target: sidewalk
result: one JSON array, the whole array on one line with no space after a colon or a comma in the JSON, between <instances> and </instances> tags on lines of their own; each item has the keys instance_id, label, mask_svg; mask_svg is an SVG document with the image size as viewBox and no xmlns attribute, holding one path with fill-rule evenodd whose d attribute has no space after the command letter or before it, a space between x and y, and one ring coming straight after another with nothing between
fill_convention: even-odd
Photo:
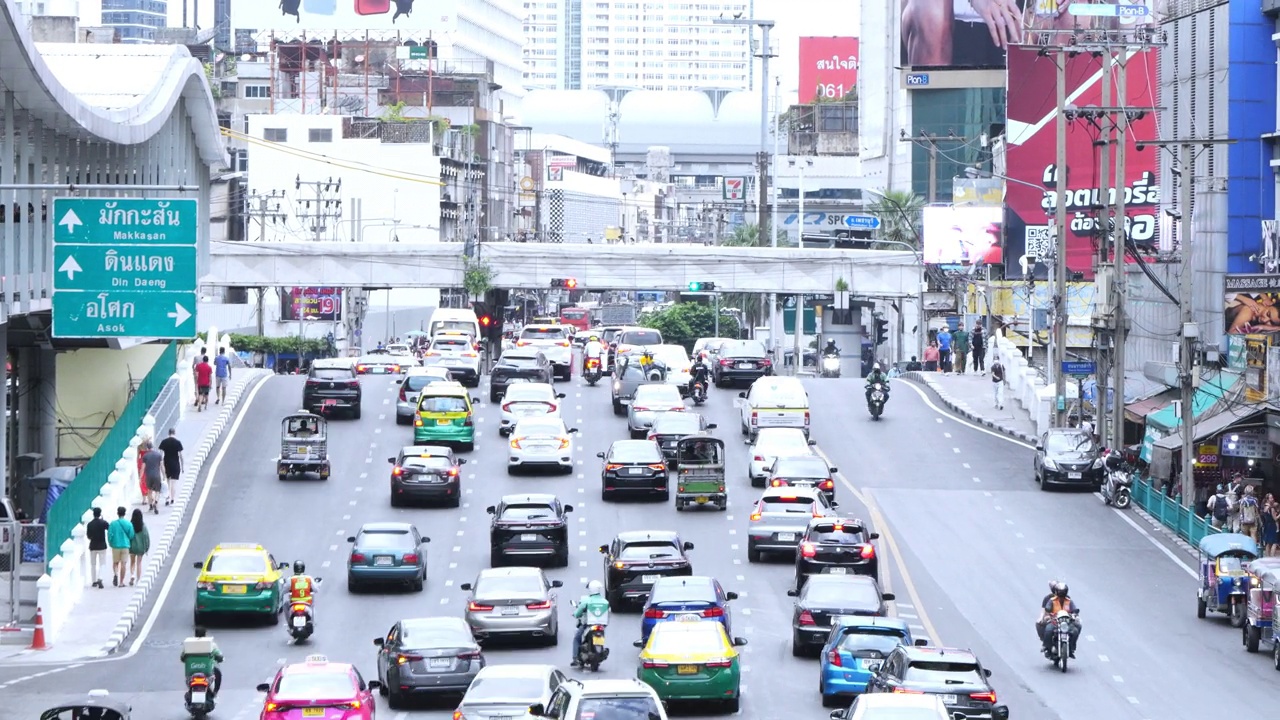
<instances>
[{"instance_id":1,"label":"sidewalk","mask_svg":"<svg viewBox=\"0 0 1280 720\"><path fill-rule=\"evenodd\" d=\"M995 409L991 376L987 374L966 373L962 374L947 374L936 372L911 371L903 374L902 378L914 381L923 386L951 410L971 421L1031 444L1036 443L1036 429L1030 413L1007 391L1003 410Z\"/></svg>"},{"instance_id":2,"label":"sidewalk","mask_svg":"<svg viewBox=\"0 0 1280 720\"><path fill-rule=\"evenodd\" d=\"M106 655L116 651L132 631L155 586L162 581L161 573L166 568L170 549L180 539L188 504L195 494L196 485L204 466L246 392L271 374L264 370L239 367L233 372L225 403L219 405L211 403L204 412L195 412L189 390L182 402L182 415L175 425L176 436L183 444L184 471L172 507L161 504L158 515L146 513L138 491L130 494L136 502L128 508L141 507L152 540L142 578L133 587L112 587L109 562L100 572L105 589L87 587L71 614L56 634L56 641L45 651L28 651L25 646L0 646L0 663L58 663ZM156 427L157 441L168 436L168 428ZM114 508L105 508L104 515L114 516Z\"/></svg>"}]
</instances>

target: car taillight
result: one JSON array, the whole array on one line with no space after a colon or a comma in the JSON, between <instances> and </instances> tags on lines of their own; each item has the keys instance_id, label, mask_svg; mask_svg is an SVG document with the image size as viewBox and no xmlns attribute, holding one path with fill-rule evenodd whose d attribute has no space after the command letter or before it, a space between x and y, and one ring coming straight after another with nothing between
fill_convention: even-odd
<instances>
[{"instance_id":1,"label":"car taillight","mask_svg":"<svg viewBox=\"0 0 1280 720\"><path fill-rule=\"evenodd\" d=\"M406 390L402 387L399 393L399 402L403 402L407 401L407 397Z\"/></svg>"},{"instance_id":2,"label":"car taillight","mask_svg":"<svg viewBox=\"0 0 1280 720\"><path fill-rule=\"evenodd\" d=\"M459 710L455 710L452 716L452 720L465 720L464 714Z\"/></svg>"},{"instance_id":3,"label":"car taillight","mask_svg":"<svg viewBox=\"0 0 1280 720\"><path fill-rule=\"evenodd\" d=\"M403 475L403 468L399 466L395 466L392 471L392 476L399 477Z\"/></svg>"},{"instance_id":4,"label":"car taillight","mask_svg":"<svg viewBox=\"0 0 1280 720\"><path fill-rule=\"evenodd\" d=\"M810 412L806 410L804 414L804 423L807 427L810 423Z\"/></svg>"},{"instance_id":5,"label":"car taillight","mask_svg":"<svg viewBox=\"0 0 1280 720\"><path fill-rule=\"evenodd\" d=\"M419 560L419 555L415 553L408 553L403 556L403 560L402 562L407 564L412 563L416 564Z\"/></svg>"},{"instance_id":6,"label":"car taillight","mask_svg":"<svg viewBox=\"0 0 1280 720\"><path fill-rule=\"evenodd\" d=\"M865 559L870 559L875 557L875 550L874 546L870 545L864 545L860 552L861 557Z\"/></svg>"},{"instance_id":7,"label":"car taillight","mask_svg":"<svg viewBox=\"0 0 1280 720\"><path fill-rule=\"evenodd\" d=\"M772 360L769 358L763 358L760 362L761 365L765 367L772 367Z\"/></svg>"},{"instance_id":8,"label":"car taillight","mask_svg":"<svg viewBox=\"0 0 1280 720\"><path fill-rule=\"evenodd\" d=\"M513 403L506 403L501 406L502 411L505 412L511 412L511 408Z\"/></svg>"},{"instance_id":9,"label":"car taillight","mask_svg":"<svg viewBox=\"0 0 1280 720\"><path fill-rule=\"evenodd\" d=\"M360 385L359 381L355 380L350 380L352 381L348 381L347 386L350 389L359 389Z\"/></svg>"},{"instance_id":10,"label":"car taillight","mask_svg":"<svg viewBox=\"0 0 1280 720\"><path fill-rule=\"evenodd\" d=\"M806 542L801 545L801 555L805 558L812 558L816 557L816 546L810 542Z\"/></svg>"},{"instance_id":11,"label":"car taillight","mask_svg":"<svg viewBox=\"0 0 1280 720\"><path fill-rule=\"evenodd\" d=\"M468 427L473 426L473 414L469 413L465 417L463 425Z\"/></svg>"},{"instance_id":12,"label":"car taillight","mask_svg":"<svg viewBox=\"0 0 1280 720\"><path fill-rule=\"evenodd\" d=\"M722 367L726 367L732 365L732 361L727 358L720 358L719 363Z\"/></svg>"},{"instance_id":13,"label":"car taillight","mask_svg":"<svg viewBox=\"0 0 1280 720\"><path fill-rule=\"evenodd\" d=\"M760 521L763 516L759 511L751 513L750 517L750 521L755 522Z\"/></svg>"},{"instance_id":14,"label":"car taillight","mask_svg":"<svg viewBox=\"0 0 1280 720\"><path fill-rule=\"evenodd\" d=\"M561 347L568 347L570 346L570 342L568 341L561 341L556 344Z\"/></svg>"},{"instance_id":15,"label":"car taillight","mask_svg":"<svg viewBox=\"0 0 1280 720\"><path fill-rule=\"evenodd\" d=\"M550 403L545 403L548 407L548 412L555 412L558 410L558 406L556 404Z\"/></svg>"},{"instance_id":16,"label":"car taillight","mask_svg":"<svg viewBox=\"0 0 1280 720\"><path fill-rule=\"evenodd\" d=\"M834 490L834 484L832 480L825 480L818 484L821 490Z\"/></svg>"},{"instance_id":17,"label":"car taillight","mask_svg":"<svg viewBox=\"0 0 1280 720\"><path fill-rule=\"evenodd\" d=\"M528 341L523 340L519 340L515 343L517 347L523 347L529 345Z\"/></svg>"},{"instance_id":18,"label":"car taillight","mask_svg":"<svg viewBox=\"0 0 1280 720\"><path fill-rule=\"evenodd\" d=\"M664 668L670 667L668 663L656 661L648 660L644 660L642 666L647 669Z\"/></svg>"},{"instance_id":19,"label":"car taillight","mask_svg":"<svg viewBox=\"0 0 1280 720\"><path fill-rule=\"evenodd\" d=\"M633 410L639 412L643 412L650 411L650 408L641 406L635 406L634 405Z\"/></svg>"},{"instance_id":20,"label":"car taillight","mask_svg":"<svg viewBox=\"0 0 1280 720\"><path fill-rule=\"evenodd\" d=\"M398 665L403 665L415 661L421 661L423 656L414 655L398 654L396 660Z\"/></svg>"},{"instance_id":21,"label":"car taillight","mask_svg":"<svg viewBox=\"0 0 1280 720\"><path fill-rule=\"evenodd\" d=\"M362 562L366 560L365 554L359 553L352 553L350 556L350 560L353 562Z\"/></svg>"},{"instance_id":22,"label":"car taillight","mask_svg":"<svg viewBox=\"0 0 1280 720\"><path fill-rule=\"evenodd\" d=\"M478 357L478 354L474 352L465 352L460 355L463 357L471 358Z\"/></svg>"},{"instance_id":23,"label":"car taillight","mask_svg":"<svg viewBox=\"0 0 1280 720\"><path fill-rule=\"evenodd\" d=\"M766 461L764 457L759 455L755 455L753 458L754 463L755 462L764 462Z\"/></svg>"},{"instance_id":24,"label":"car taillight","mask_svg":"<svg viewBox=\"0 0 1280 720\"><path fill-rule=\"evenodd\" d=\"M659 437L656 433L650 432L646 437L646 439L652 441L656 441Z\"/></svg>"},{"instance_id":25,"label":"car taillight","mask_svg":"<svg viewBox=\"0 0 1280 720\"><path fill-rule=\"evenodd\" d=\"M727 659L717 660L704 663L705 666L709 668L727 668L732 667L732 661Z\"/></svg>"},{"instance_id":26,"label":"car taillight","mask_svg":"<svg viewBox=\"0 0 1280 720\"><path fill-rule=\"evenodd\" d=\"M607 471L615 471L623 467L623 465L619 464L606 464L605 469Z\"/></svg>"},{"instance_id":27,"label":"car taillight","mask_svg":"<svg viewBox=\"0 0 1280 720\"><path fill-rule=\"evenodd\" d=\"M510 447L514 449L520 449L522 447L518 438L515 438L510 441Z\"/></svg>"},{"instance_id":28,"label":"car taillight","mask_svg":"<svg viewBox=\"0 0 1280 720\"><path fill-rule=\"evenodd\" d=\"M990 691L988 692L984 692L970 693L971 700L989 702L994 704L997 700L996 692Z\"/></svg>"},{"instance_id":29,"label":"car taillight","mask_svg":"<svg viewBox=\"0 0 1280 720\"><path fill-rule=\"evenodd\" d=\"M750 423L753 427L754 426L758 425L758 412L754 411L751 413Z\"/></svg>"},{"instance_id":30,"label":"car taillight","mask_svg":"<svg viewBox=\"0 0 1280 720\"><path fill-rule=\"evenodd\" d=\"M686 408L683 405L679 406L673 407L668 410L671 412L685 412Z\"/></svg>"},{"instance_id":31,"label":"car taillight","mask_svg":"<svg viewBox=\"0 0 1280 720\"><path fill-rule=\"evenodd\" d=\"M560 438L560 449L568 449L570 446L570 440L567 438Z\"/></svg>"},{"instance_id":32,"label":"car taillight","mask_svg":"<svg viewBox=\"0 0 1280 720\"><path fill-rule=\"evenodd\" d=\"M656 464L651 464L647 466L650 469L661 471L666 471L666 465L662 463L658 463Z\"/></svg>"},{"instance_id":33,"label":"car taillight","mask_svg":"<svg viewBox=\"0 0 1280 720\"><path fill-rule=\"evenodd\" d=\"M416 417L414 423L415 427L422 427L423 425L423 421L420 417Z\"/></svg>"},{"instance_id":34,"label":"car taillight","mask_svg":"<svg viewBox=\"0 0 1280 720\"><path fill-rule=\"evenodd\" d=\"M440 353L433 351L429 351L424 354L425 357L429 357L438 356L440 355Z\"/></svg>"},{"instance_id":35,"label":"car taillight","mask_svg":"<svg viewBox=\"0 0 1280 720\"><path fill-rule=\"evenodd\" d=\"M893 688L893 693L898 694L924 694L924 692L919 690L913 690L900 687Z\"/></svg>"},{"instance_id":36,"label":"car taillight","mask_svg":"<svg viewBox=\"0 0 1280 720\"><path fill-rule=\"evenodd\" d=\"M810 611L805 610L799 615L798 624L802 626L808 626L817 625Z\"/></svg>"},{"instance_id":37,"label":"car taillight","mask_svg":"<svg viewBox=\"0 0 1280 720\"><path fill-rule=\"evenodd\" d=\"M552 605L551 600L527 603L526 608L530 610L546 610L551 609Z\"/></svg>"},{"instance_id":38,"label":"car taillight","mask_svg":"<svg viewBox=\"0 0 1280 720\"><path fill-rule=\"evenodd\" d=\"M393 373L400 373L401 369L401 365L393 365L392 364L391 369Z\"/></svg>"},{"instance_id":39,"label":"car taillight","mask_svg":"<svg viewBox=\"0 0 1280 720\"><path fill-rule=\"evenodd\" d=\"M260 591L269 589L275 584L268 582L259 582L255 584L255 589Z\"/></svg>"},{"instance_id":40,"label":"car taillight","mask_svg":"<svg viewBox=\"0 0 1280 720\"><path fill-rule=\"evenodd\" d=\"M357 700L353 700L342 704L332 706L338 709L350 710L353 709L358 709L362 707L361 701Z\"/></svg>"},{"instance_id":41,"label":"car taillight","mask_svg":"<svg viewBox=\"0 0 1280 720\"><path fill-rule=\"evenodd\" d=\"M197 582L197 589L208 591L212 591L216 589L216 585L211 582Z\"/></svg>"},{"instance_id":42,"label":"car taillight","mask_svg":"<svg viewBox=\"0 0 1280 720\"><path fill-rule=\"evenodd\" d=\"M775 478L770 483L772 487L782 487L788 480L780 478Z\"/></svg>"},{"instance_id":43,"label":"car taillight","mask_svg":"<svg viewBox=\"0 0 1280 720\"><path fill-rule=\"evenodd\" d=\"M644 618L649 619L660 619L664 618L666 614L663 610L655 608L648 608L644 614Z\"/></svg>"},{"instance_id":44,"label":"car taillight","mask_svg":"<svg viewBox=\"0 0 1280 720\"><path fill-rule=\"evenodd\" d=\"M593 368L599 366L599 360L594 358L590 358L587 362L587 368Z\"/></svg>"},{"instance_id":45,"label":"car taillight","mask_svg":"<svg viewBox=\"0 0 1280 720\"><path fill-rule=\"evenodd\" d=\"M460 474L458 468L450 468L449 472L448 470L448 475L452 477L456 477Z\"/></svg>"},{"instance_id":46,"label":"car taillight","mask_svg":"<svg viewBox=\"0 0 1280 720\"><path fill-rule=\"evenodd\" d=\"M625 568L625 564L624 563L619 561L614 563L614 568L620 570Z\"/></svg>"},{"instance_id":47,"label":"car taillight","mask_svg":"<svg viewBox=\"0 0 1280 720\"><path fill-rule=\"evenodd\" d=\"M209 683L209 679L204 676L196 676L191 679L190 685L193 687L200 686L208 687Z\"/></svg>"},{"instance_id":48,"label":"car taillight","mask_svg":"<svg viewBox=\"0 0 1280 720\"><path fill-rule=\"evenodd\" d=\"M719 607L711 607L702 611L701 616L705 618L716 618L725 616L724 610Z\"/></svg>"},{"instance_id":49,"label":"car taillight","mask_svg":"<svg viewBox=\"0 0 1280 720\"><path fill-rule=\"evenodd\" d=\"M836 667L843 667L842 661L839 652L836 650L832 650L828 652L827 659L829 664Z\"/></svg>"},{"instance_id":50,"label":"car taillight","mask_svg":"<svg viewBox=\"0 0 1280 720\"><path fill-rule=\"evenodd\" d=\"M267 702L264 707L264 712L278 712L284 710L284 705L279 703L271 702Z\"/></svg>"},{"instance_id":51,"label":"car taillight","mask_svg":"<svg viewBox=\"0 0 1280 720\"><path fill-rule=\"evenodd\" d=\"M468 611L473 612L486 612L494 610L494 606L490 605L485 605L479 604L471 600L468 604Z\"/></svg>"},{"instance_id":52,"label":"car taillight","mask_svg":"<svg viewBox=\"0 0 1280 720\"><path fill-rule=\"evenodd\" d=\"M363 365L358 365L356 369L357 371L362 373L367 371L367 366Z\"/></svg>"},{"instance_id":53,"label":"car taillight","mask_svg":"<svg viewBox=\"0 0 1280 720\"><path fill-rule=\"evenodd\" d=\"M459 659L470 660L483 658L480 650L473 650L471 651L466 651L459 653L456 657Z\"/></svg>"}]
</instances>

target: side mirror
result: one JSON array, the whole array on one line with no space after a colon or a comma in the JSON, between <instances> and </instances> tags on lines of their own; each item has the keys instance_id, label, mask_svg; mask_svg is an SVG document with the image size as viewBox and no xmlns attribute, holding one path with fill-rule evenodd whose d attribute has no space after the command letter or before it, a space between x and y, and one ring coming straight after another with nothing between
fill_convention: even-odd
<instances>
[{"instance_id":1,"label":"side mirror","mask_svg":"<svg viewBox=\"0 0 1280 720\"><path fill-rule=\"evenodd\" d=\"M355 536L348 536L347 538L347 542L352 543L354 543L356 540Z\"/></svg>"},{"instance_id":2,"label":"side mirror","mask_svg":"<svg viewBox=\"0 0 1280 720\"><path fill-rule=\"evenodd\" d=\"M459 585L459 589L463 591L471 591L473 587L471 583L464 583Z\"/></svg>"},{"instance_id":3,"label":"side mirror","mask_svg":"<svg viewBox=\"0 0 1280 720\"><path fill-rule=\"evenodd\" d=\"M598 452L595 456L602 459L605 457L605 453L603 452Z\"/></svg>"},{"instance_id":4,"label":"side mirror","mask_svg":"<svg viewBox=\"0 0 1280 720\"><path fill-rule=\"evenodd\" d=\"M682 548L686 551L690 551L694 549L694 544L691 542L684 542Z\"/></svg>"},{"instance_id":5,"label":"side mirror","mask_svg":"<svg viewBox=\"0 0 1280 720\"><path fill-rule=\"evenodd\" d=\"M831 711L829 715L830 720L845 720L845 716L846 710L842 709L837 709Z\"/></svg>"},{"instance_id":6,"label":"side mirror","mask_svg":"<svg viewBox=\"0 0 1280 720\"><path fill-rule=\"evenodd\" d=\"M879 539L880 536L879 533L872 532L867 535L868 540L874 540Z\"/></svg>"},{"instance_id":7,"label":"side mirror","mask_svg":"<svg viewBox=\"0 0 1280 720\"><path fill-rule=\"evenodd\" d=\"M261 692L265 693L270 691L270 683L261 683L256 686L257 692Z\"/></svg>"},{"instance_id":8,"label":"side mirror","mask_svg":"<svg viewBox=\"0 0 1280 720\"><path fill-rule=\"evenodd\" d=\"M376 637L378 638L374 638L373 643L375 646L382 647L385 645L385 639L381 637Z\"/></svg>"},{"instance_id":9,"label":"side mirror","mask_svg":"<svg viewBox=\"0 0 1280 720\"><path fill-rule=\"evenodd\" d=\"M569 428L568 430L567 428L567 433L571 434L575 434L579 432L579 428Z\"/></svg>"},{"instance_id":10,"label":"side mirror","mask_svg":"<svg viewBox=\"0 0 1280 720\"><path fill-rule=\"evenodd\" d=\"M492 514L490 515L496 514L496 506L487 506L485 510L487 514Z\"/></svg>"},{"instance_id":11,"label":"side mirror","mask_svg":"<svg viewBox=\"0 0 1280 720\"><path fill-rule=\"evenodd\" d=\"M896 599L896 595L893 593L882 593L881 597L883 602L887 602L892 601Z\"/></svg>"},{"instance_id":12,"label":"side mirror","mask_svg":"<svg viewBox=\"0 0 1280 720\"><path fill-rule=\"evenodd\" d=\"M566 395L565 393L557 393L555 397L558 399L563 399L567 396Z\"/></svg>"},{"instance_id":13,"label":"side mirror","mask_svg":"<svg viewBox=\"0 0 1280 720\"><path fill-rule=\"evenodd\" d=\"M541 703L536 703L529 706L528 711L529 715L541 717L545 715L545 706Z\"/></svg>"},{"instance_id":14,"label":"side mirror","mask_svg":"<svg viewBox=\"0 0 1280 720\"><path fill-rule=\"evenodd\" d=\"M426 536L423 536L420 540L420 544L426 544L431 542L431 538Z\"/></svg>"},{"instance_id":15,"label":"side mirror","mask_svg":"<svg viewBox=\"0 0 1280 720\"><path fill-rule=\"evenodd\" d=\"M730 601L738 599L739 595L738 593L730 591L731 592L726 592L726 600Z\"/></svg>"},{"instance_id":16,"label":"side mirror","mask_svg":"<svg viewBox=\"0 0 1280 720\"><path fill-rule=\"evenodd\" d=\"M835 509L840 507L840 503L836 501L833 500L829 503L831 508Z\"/></svg>"},{"instance_id":17,"label":"side mirror","mask_svg":"<svg viewBox=\"0 0 1280 720\"><path fill-rule=\"evenodd\" d=\"M914 640L913 645L919 647L924 647L928 645L928 640L924 638L919 638Z\"/></svg>"},{"instance_id":18,"label":"side mirror","mask_svg":"<svg viewBox=\"0 0 1280 720\"><path fill-rule=\"evenodd\" d=\"M566 513L570 513L574 511L574 507L571 505L565 505L564 508L564 512Z\"/></svg>"},{"instance_id":19,"label":"side mirror","mask_svg":"<svg viewBox=\"0 0 1280 720\"><path fill-rule=\"evenodd\" d=\"M633 647L638 648L644 648L644 644L642 640L637 640L632 643Z\"/></svg>"},{"instance_id":20,"label":"side mirror","mask_svg":"<svg viewBox=\"0 0 1280 720\"><path fill-rule=\"evenodd\" d=\"M747 393L745 392L740 392L738 395L739 398L746 399L747 397Z\"/></svg>"},{"instance_id":21,"label":"side mirror","mask_svg":"<svg viewBox=\"0 0 1280 720\"><path fill-rule=\"evenodd\" d=\"M387 462L394 465L397 458L393 457L387 457Z\"/></svg>"},{"instance_id":22,"label":"side mirror","mask_svg":"<svg viewBox=\"0 0 1280 720\"><path fill-rule=\"evenodd\" d=\"M990 678L992 675L992 671L988 669L984 669L983 671L985 677Z\"/></svg>"},{"instance_id":23,"label":"side mirror","mask_svg":"<svg viewBox=\"0 0 1280 720\"><path fill-rule=\"evenodd\" d=\"M470 400L473 404L478 404L481 400L477 397L471 397Z\"/></svg>"},{"instance_id":24,"label":"side mirror","mask_svg":"<svg viewBox=\"0 0 1280 720\"><path fill-rule=\"evenodd\" d=\"M735 637L733 640L733 646L738 647L747 646L748 642L745 638L739 637Z\"/></svg>"},{"instance_id":25,"label":"side mirror","mask_svg":"<svg viewBox=\"0 0 1280 720\"><path fill-rule=\"evenodd\" d=\"M457 461L459 465L463 465L467 464L467 459L463 458L458 458Z\"/></svg>"},{"instance_id":26,"label":"side mirror","mask_svg":"<svg viewBox=\"0 0 1280 720\"><path fill-rule=\"evenodd\" d=\"M833 475L839 472L838 468L834 467L830 467L829 469L829 473Z\"/></svg>"},{"instance_id":27,"label":"side mirror","mask_svg":"<svg viewBox=\"0 0 1280 720\"><path fill-rule=\"evenodd\" d=\"M377 680L372 680L367 682L367 688L370 690L377 690L383 687L382 682Z\"/></svg>"},{"instance_id":28,"label":"side mirror","mask_svg":"<svg viewBox=\"0 0 1280 720\"><path fill-rule=\"evenodd\" d=\"M598 551L602 554L607 554L608 552L608 547L605 545L601 545L598 547Z\"/></svg>"},{"instance_id":29,"label":"side mirror","mask_svg":"<svg viewBox=\"0 0 1280 720\"><path fill-rule=\"evenodd\" d=\"M1045 446L1041 443L1037 442L1035 446L1035 450L1039 451L1043 451Z\"/></svg>"},{"instance_id":30,"label":"side mirror","mask_svg":"<svg viewBox=\"0 0 1280 720\"><path fill-rule=\"evenodd\" d=\"M817 445L816 440L810 439L806 442L811 446L813 446Z\"/></svg>"},{"instance_id":31,"label":"side mirror","mask_svg":"<svg viewBox=\"0 0 1280 720\"><path fill-rule=\"evenodd\" d=\"M786 590L786 595L789 597L799 597L799 591L795 588Z\"/></svg>"},{"instance_id":32,"label":"side mirror","mask_svg":"<svg viewBox=\"0 0 1280 720\"><path fill-rule=\"evenodd\" d=\"M710 423L706 425L706 429L708 430L712 430L717 429L718 425L715 423Z\"/></svg>"},{"instance_id":33,"label":"side mirror","mask_svg":"<svg viewBox=\"0 0 1280 720\"><path fill-rule=\"evenodd\" d=\"M563 582L560 580L551 580L551 587L556 588L563 587Z\"/></svg>"},{"instance_id":34,"label":"side mirror","mask_svg":"<svg viewBox=\"0 0 1280 720\"><path fill-rule=\"evenodd\" d=\"M278 569L285 569L289 567L289 563L287 562L281 562L277 565Z\"/></svg>"},{"instance_id":35,"label":"side mirror","mask_svg":"<svg viewBox=\"0 0 1280 720\"><path fill-rule=\"evenodd\" d=\"M203 565L204 565L203 561L195 561L192 566L196 569L203 569Z\"/></svg>"}]
</instances>

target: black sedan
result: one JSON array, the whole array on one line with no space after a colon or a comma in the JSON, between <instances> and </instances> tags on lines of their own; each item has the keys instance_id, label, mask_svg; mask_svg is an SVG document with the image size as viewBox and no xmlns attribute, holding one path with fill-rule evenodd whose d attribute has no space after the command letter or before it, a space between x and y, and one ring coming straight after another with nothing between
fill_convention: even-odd
<instances>
[{"instance_id":1,"label":"black sedan","mask_svg":"<svg viewBox=\"0 0 1280 720\"><path fill-rule=\"evenodd\" d=\"M677 442L682 438L702 433L717 428L716 424L707 422L704 416L698 413L688 412L674 413L667 412L657 414L646 439L657 442L661 449L663 455L669 463L674 461Z\"/></svg>"},{"instance_id":2,"label":"black sedan","mask_svg":"<svg viewBox=\"0 0 1280 720\"><path fill-rule=\"evenodd\" d=\"M543 353L533 347L522 347L506 350L490 371L490 402L498 402L505 393L507 385L514 381L553 384L554 372L551 364Z\"/></svg>"},{"instance_id":3,"label":"black sedan","mask_svg":"<svg viewBox=\"0 0 1280 720\"><path fill-rule=\"evenodd\" d=\"M607 501L618 495L641 495L656 496L664 502L670 497L667 461L657 443L651 440L620 440L614 442L608 451L596 455L604 461L601 472L601 499Z\"/></svg>"},{"instance_id":4,"label":"black sedan","mask_svg":"<svg viewBox=\"0 0 1280 720\"><path fill-rule=\"evenodd\" d=\"M878 559L876 547L870 542L879 538L878 533L868 532L860 519L814 518L801 538L796 557L796 588L803 586L810 575L865 575L878 579Z\"/></svg>"},{"instance_id":5,"label":"black sedan","mask_svg":"<svg viewBox=\"0 0 1280 720\"><path fill-rule=\"evenodd\" d=\"M837 468L830 467L822 457L814 455L778 457L769 471L767 485L771 487L813 487L822 491L828 500L834 500L835 494L834 473L839 472Z\"/></svg>"},{"instance_id":6,"label":"black sedan","mask_svg":"<svg viewBox=\"0 0 1280 720\"><path fill-rule=\"evenodd\" d=\"M388 462L393 465L390 478L390 502L392 507L398 507L410 501L428 501L443 502L450 507L458 507L461 501L460 468L467 460L457 457L452 449L442 446L405 446L397 457L389 457Z\"/></svg>"},{"instance_id":7,"label":"black sedan","mask_svg":"<svg viewBox=\"0 0 1280 720\"><path fill-rule=\"evenodd\" d=\"M750 384L761 377L773 374L772 362L763 344L755 340L726 341L721 347L716 363L712 366L712 377L716 387L723 387L735 383Z\"/></svg>"},{"instance_id":8,"label":"black sedan","mask_svg":"<svg viewBox=\"0 0 1280 720\"><path fill-rule=\"evenodd\" d=\"M370 374L401 374L408 365L403 365L405 358L392 355L384 351L373 351L357 359L355 368L357 373L361 375Z\"/></svg>"},{"instance_id":9,"label":"black sedan","mask_svg":"<svg viewBox=\"0 0 1280 720\"><path fill-rule=\"evenodd\" d=\"M787 595L795 598L792 623L793 634L792 645L792 656L800 657L819 652L828 637L834 617L844 615L885 617L887 613L887 602L895 599L892 593L882 593L876 580L870 577L849 575L817 575L811 576L800 590L788 590Z\"/></svg>"},{"instance_id":10,"label":"black sedan","mask_svg":"<svg viewBox=\"0 0 1280 720\"><path fill-rule=\"evenodd\" d=\"M1066 485L1091 488L1097 490L1103 482L1104 471L1100 448L1091 434L1081 429L1065 428L1054 428L1046 432L1037 444L1033 462L1035 478L1043 491L1055 485Z\"/></svg>"},{"instance_id":11,"label":"black sedan","mask_svg":"<svg viewBox=\"0 0 1280 720\"><path fill-rule=\"evenodd\" d=\"M610 544L598 546L604 558L604 570L606 598L615 609L641 607L648 597L652 586L661 577L693 575L692 563L686 553L694 548L692 543L682 541L677 533L672 531L632 531L618 534Z\"/></svg>"},{"instance_id":12,"label":"black sedan","mask_svg":"<svg viewBox=\"0 0 1280 720\"><path fill-rule=\"evenodd\" d=\"M523 560L550 560L554 566L567 567L569 554L567 513L573 512L573 506L564 504L553 494L504 495L498 505L486 507L486 512L493 516L490 529L491 567L499 567L507 563L522 564Z\"/></svg>"},{"instance_id":13,"label":"black sedan","mask_svg":"<svg viewBox=\"0 0 1280 720\"><path fill-rule=\"evenodd\" d=\"M866 687L866 693L898 693L935 695L941 698L949 713L956 717L974 720L1007 720L1009 713L1007 706L997 705L997 694L989 681L992 672L982 667L979 661L971 651L955 648L909 646L899 645L884 661L871 664L872 675Z\"/></svg>"}]
</instances>

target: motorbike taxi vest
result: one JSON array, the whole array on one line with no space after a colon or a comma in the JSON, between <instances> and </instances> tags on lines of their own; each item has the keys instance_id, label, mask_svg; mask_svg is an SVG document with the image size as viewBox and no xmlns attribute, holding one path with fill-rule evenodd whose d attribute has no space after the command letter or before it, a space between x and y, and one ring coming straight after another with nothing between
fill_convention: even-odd
<instances>
[{"instance_id":1,"label":"motorbike taxi vest","mask_svg":"<svg viewBox=\"0 0 1280 720\"><path fill-rule=\"evenodd\" d=\"M290 595L291 601L295 602L312 603L313 584L310 578L306 576L295 576L290 579Z\"/></svg>"},{"instance_id":2,"label":"motorbike taxi vest","mask_svg":"<svg viewBox=\"0 0 1280 720\"><path fill-rule=\"evenodd\" d=\"M1052 600L1050 606L1050 613L1053 617L1062 612L1071 612L1072 602L1069 597L1064 597L1060 598L1055 596Z\"/></svg>"}]
</instances>

